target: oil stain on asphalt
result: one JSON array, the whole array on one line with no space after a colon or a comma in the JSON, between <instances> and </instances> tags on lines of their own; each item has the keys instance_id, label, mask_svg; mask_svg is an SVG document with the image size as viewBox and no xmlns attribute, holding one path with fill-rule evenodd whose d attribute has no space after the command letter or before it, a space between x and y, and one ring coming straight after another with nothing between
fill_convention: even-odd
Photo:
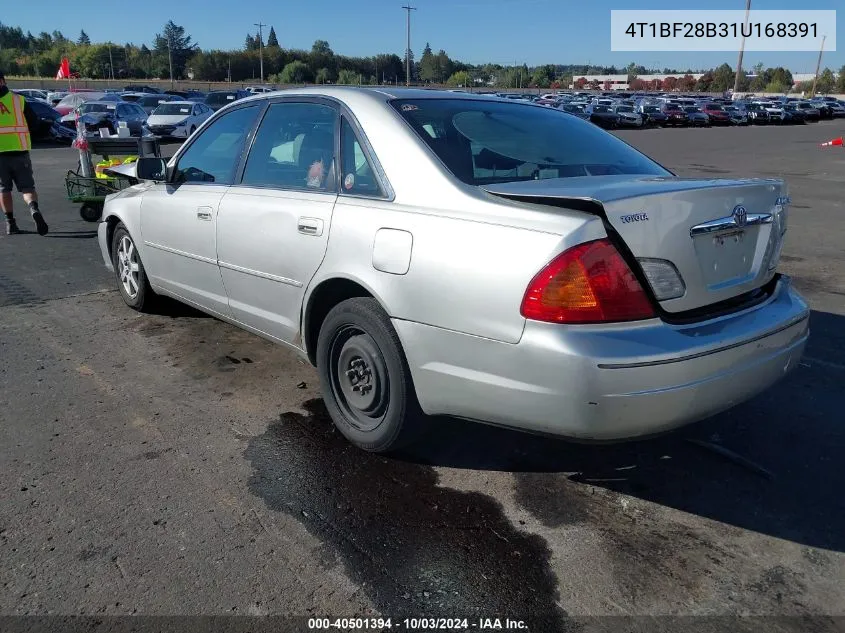
<instances>
[{"instance_id":1,"label":"oil stain on asphalt","mask_svg":"<svg viewBox=\"0 0 845 633\"><path fill-rule=\"evenodd\" d=\"M543 617L548 630L564 630L565 612L557 605L557 581L549 566L551 553L543 538L517 530L505 516L499 503L485 495L439 487L437 472L429 466L369 454L352 447L334 428L321 400L315 399L304 404L308 414L286 413L250 442L245 454L254 469L248 487L272 509L296 517L343 561L348 574L365 592L379 611L392 617Z\"/></svg>"}]
</instances>

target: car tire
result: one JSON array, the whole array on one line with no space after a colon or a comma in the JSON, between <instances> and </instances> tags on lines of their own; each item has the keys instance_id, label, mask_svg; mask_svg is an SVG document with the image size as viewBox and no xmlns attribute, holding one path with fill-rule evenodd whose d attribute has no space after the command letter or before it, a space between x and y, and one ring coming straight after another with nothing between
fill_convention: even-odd
<instances>
[{"instance_id":1,"label":"car tire","mask_svg":"<svg viewBox=\"0 0 845 633\"><path fill-rule=\"evenodd\" d=\"M98 222L102 215L103 207L102 205L94 203L84 203L80 208L80 217L87 222Z\"/></svg>"},{"instance_id":2,"label":"car tire","mask_svg":"<svg viewBox=\"0 0 845 633\"><path fill-rule=\"evenodd\" d=\"M316 353L318 372L326 407L337 429L356 447L372 453L387 453L406 446L417 437L423 425L424 415L419 405L408 365L397 334L387 314L374 298L353 298L337 304L327 315L320 329Z\"/></svg>"},{"instance_id":3,"label":"car tire","mask_svg":"<svg viewBox=\"0 0 845 633\"><path fill-rule=\"evenodd\" d=\"M139 312L147 312L152 306L156 297L149 284L144 267L133 238L121 222L116 228L112 238L112 260L120 294L127 306Z\"/></svg>"}]
</instances>

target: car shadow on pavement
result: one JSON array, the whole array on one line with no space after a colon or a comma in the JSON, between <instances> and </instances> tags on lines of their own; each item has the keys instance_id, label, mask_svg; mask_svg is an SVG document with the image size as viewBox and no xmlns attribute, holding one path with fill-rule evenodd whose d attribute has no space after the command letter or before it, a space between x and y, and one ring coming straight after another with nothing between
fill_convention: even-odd
<instances>
[{"instance_id":1,"label":"car shadow on pavement","mask_svg":"<svg viewBox=\"0 0 845 633\"><path fill-rule=\"evenodd\" d=\"M842 387L845 383L845 316L815 311L811 315L811 338L800 366L780 384L752 400L716 417L649 440L602 445L581 444L448 418L434 420L424 440L400 455L401 459L425 465L465 469L514 472L516 479L516 499L521 505L549 527L570 523L585 507L572 507L580 483L632 496L731 525L818 548L845 552L845 473L841 455L845 440Z\"/></svg>"},{"instance_id":2,"label":"car shadow on pavement","mask_svg":"<svg viewBox=\"0 0 845 633\"><path fill-rule=\"evenodd\" d=\"M47 234L48 237L60 239L91 239L97 237L97 230L91 231L52 231Z\"/></svg>"},{"instance_id":3,"label":"car shadow on pavement","mask_svg":"<svg viewBox=\"0 0 845 633\"><path fill-rule=\"evenodd\" d=\"M183 318L214 319L215 317L206 313L196 309L189 305L166 296L158 295L150 313L153 314L174 319Z\"/></svg>"}]
</instances>

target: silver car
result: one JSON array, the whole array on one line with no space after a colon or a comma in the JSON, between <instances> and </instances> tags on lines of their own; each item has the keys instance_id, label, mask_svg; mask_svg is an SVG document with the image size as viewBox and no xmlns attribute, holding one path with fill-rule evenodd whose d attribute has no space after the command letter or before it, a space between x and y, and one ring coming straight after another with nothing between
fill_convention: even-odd
<instances>
[{"instance_id":1,"label":"silver car","mask_svg":"<svg viewBox=\"0 0 845 633\"><path fill-rule=\"evenodd\" d=\"M133 167L142 183L108 197L98 233L105 265L115 271L123 301L136 310L149 310L157 294L170 296L298 352L317 367L327 408L339 430L357 447L386 452L413 439L428 415L445 415L584 440L626 439L660 432L717 414L765 390L797 366L808 337L808 307L777 268L787 226L788 192L779 179L690 179L678 177L611 134L564 112L523 102L425 90L314 87L237 100L208 119L169 161L144 157Z\"/></svg>"}]
</instances>

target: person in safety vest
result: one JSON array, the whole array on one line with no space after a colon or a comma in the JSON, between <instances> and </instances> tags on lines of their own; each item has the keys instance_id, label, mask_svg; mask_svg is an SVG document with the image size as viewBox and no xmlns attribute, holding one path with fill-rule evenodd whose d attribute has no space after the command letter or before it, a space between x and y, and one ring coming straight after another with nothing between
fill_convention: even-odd
<instances>
[{"instance_id":1,"label":"person in safety vest","mask_svg":"<svg viewBox=\"0 0 845 633\"><path fill-rule=\"evenodd\" d=\"M15 184L28 205L39 234L44 236L49 230L39 208L29 151L31 147L31 139L30 130L38 119L26 103L24 97L9 90L6 84L4 75L0 70L0 207L5 214L6 224L6 233L10 235L20 233L13 212L12 188Z\"/></svg>"}]
</instances>

